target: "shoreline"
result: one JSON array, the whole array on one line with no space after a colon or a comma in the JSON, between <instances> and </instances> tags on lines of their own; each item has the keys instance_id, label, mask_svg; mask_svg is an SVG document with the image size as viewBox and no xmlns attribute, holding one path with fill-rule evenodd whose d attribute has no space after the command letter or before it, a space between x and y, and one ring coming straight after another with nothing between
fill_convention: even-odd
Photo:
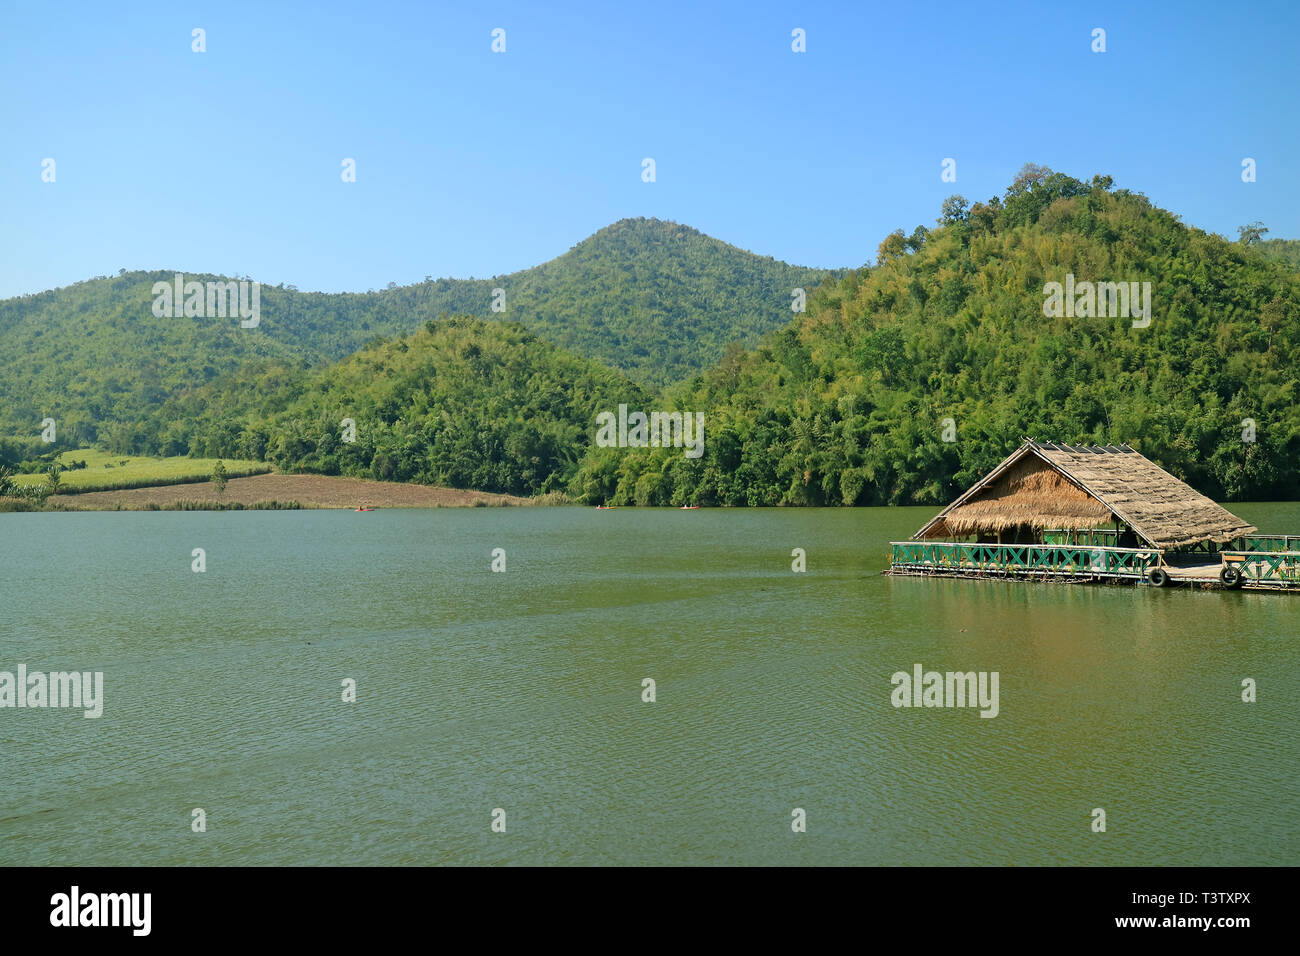
<instances>
[{"instance_id":1,"label":"shoreline","mask_svg":"<svg viewBox=\"0 0 1300 956\"><path fill-rule=\"evenodd\" d=\"M438 486L385 482L368 479L308 474L265 474L229 479L225 490L219 493L213 481L188 482L119 490L50 495L46 508L14 509L18 511L286 510L311 509L355 510L359 506L381 509L448 507L502 507L534 505L537 499Z\"/></svg>"}]
</instances>

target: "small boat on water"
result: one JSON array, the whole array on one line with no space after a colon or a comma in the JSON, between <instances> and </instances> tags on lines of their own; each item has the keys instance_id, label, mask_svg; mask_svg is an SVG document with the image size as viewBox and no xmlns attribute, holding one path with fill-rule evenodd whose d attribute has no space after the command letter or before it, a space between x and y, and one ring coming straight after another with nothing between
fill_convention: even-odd
<instances>
[{"instance_id":1,"label":"small boat on water","mask_svg":"<svg viewBox=\"0 0 1300 956\"><path fill-rule=\"evenodd\" d=\"M597 505L595 510L615 510L615 506L609 506Z\"/></svg>"},{"instance_id":2,"label":"small boat on water","mask_svg":"<svg viewBox=\"0 0 1300 956\"><path fill-rule=\"evenodd\" d=\"M355 512L371 512L377 509L370 507L360 507L355 509Z\"/></svg>"},{"instance_id":3,"label":"small boat on water","mask_svg":"<svg viewBox=\"0 0 1300 956\"><path fill-rule=\"evenodd\" d=\"M680 510L697 510L701 507L698 505L690 506L684 505L680 506Z\"/></svg>"}]
</instances>

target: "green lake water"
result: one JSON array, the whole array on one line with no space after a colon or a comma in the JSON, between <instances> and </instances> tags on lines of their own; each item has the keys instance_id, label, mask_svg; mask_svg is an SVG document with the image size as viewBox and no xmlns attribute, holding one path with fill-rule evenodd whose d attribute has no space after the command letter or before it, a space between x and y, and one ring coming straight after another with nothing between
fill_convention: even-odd
<instances>
[{"instance_id":1,"label":"green lake water","mask_svg":"<svg viewBox=\"0 0 1300 956\"><path fill-rule=\"evenodd\" d=\"M968 864L1199 865L1300 864L1300 595L884 577L889 540L908 537L935 509L698 510L514 508L295 512L12 514L0 516L0 669L103 671L104 716L89 720L78 710L0 708L0 864ZM924 669L998 672L1000 713L990 720L974 709L893 708L891 674ZM1229 506L1265 531L1300 533L1300 504ZM792 548L807 550L807 573L792 573ZM1257 680L1258 702L1241 702L1242 679ZM1093 808L1106 810L1106 833L1091 832ZM206 549L206 572L192 572L192 548ZM807 832L792 832L792 809L806 810ZM491 572L493 548L506 551L506 573ZM206 811L206 833L191 831L192 809ZM356 680L357 702L341 701L343 679ZM656 702L641 701L644 677L656 680ZM493 809L506 810L506 833L491 830Z\"/></svg>"}]
</instances>

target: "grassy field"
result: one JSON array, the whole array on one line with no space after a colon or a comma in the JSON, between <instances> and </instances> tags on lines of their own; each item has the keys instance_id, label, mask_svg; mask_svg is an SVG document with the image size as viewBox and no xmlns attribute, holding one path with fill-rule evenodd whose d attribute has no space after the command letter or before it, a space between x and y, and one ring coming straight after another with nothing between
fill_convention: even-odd
<instances>
[{"instance_id":1,"label":"grassy field","mask_svg":"<svg viewBox=\"0 0 1300 956\"><path fill-rule=\"evenodd\" d=\"M87 448L62 453L57 460L65 466L74 461L86 461L86 467L61 472L59 493L75 493L137 488L208 480L217 460L178 456L163 458L122 455ZM272 467L264 462L233 460L223 460L228 476L232 478L271 472ZM46 481L44 474L14 475L15 484L32 485Z\"/></svg>"}]
</instances>

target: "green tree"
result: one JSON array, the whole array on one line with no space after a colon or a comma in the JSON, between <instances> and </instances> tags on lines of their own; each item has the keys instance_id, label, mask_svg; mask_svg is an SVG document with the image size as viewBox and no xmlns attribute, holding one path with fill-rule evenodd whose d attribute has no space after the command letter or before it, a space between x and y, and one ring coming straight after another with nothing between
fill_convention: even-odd
<instances>
[{"instance_id":1,"label":"green tree","mask_svg":"<svg viewBox=\"0 0 1300 956\"><path fill-rule=\"evenodd\" d=\"M1256 222L1238 227L1238 241L1243 245L1257 245L1263 240L1263 236L1270 231L1261 222L1256 220Z\"/></svg>"},{"instance_id":2,"label":"green tree","mask_svg":"<svg viewBox=\"0 0 1300 956\"><path fill-rule=\"evenodd\" d=\"M938 221L941 226L950 226L968 219L970 206L968 200L960 194L955 194L946 198L942 203L940 219Z\"/></svg>"},{"instance_id":3,"label":"green tree","mask_svg":"<svg viewBox=\"0 0 1300 956\"><path fill-rule=\"evenodd\" d=\"M898 229L886 236L879 246L877 252L877 262L882 265L905 254L907 250L907 239L902 229Z\"/></svg>"}]
</instances>

